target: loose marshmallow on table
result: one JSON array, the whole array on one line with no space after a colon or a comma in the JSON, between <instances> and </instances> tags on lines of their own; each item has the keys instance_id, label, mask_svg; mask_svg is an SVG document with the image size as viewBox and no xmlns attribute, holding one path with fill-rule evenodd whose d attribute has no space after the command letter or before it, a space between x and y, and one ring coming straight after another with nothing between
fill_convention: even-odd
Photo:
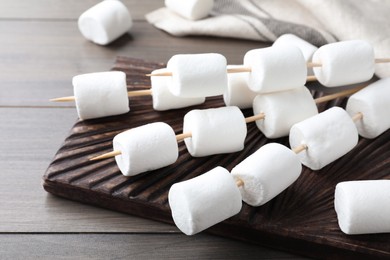
<instances>
[{"instance_id":1,"label":"loose marshmallow on table","mask_svg":"<svg viewBox=\"0 0 390 260\"><path fill-rule=\"evenodd\" d=\"M355 234L386 233L390 232L390 180L365 180L363 181L350 181L338 183L336 187L334 204L337 215L340 228L343 232L350 235Z\"/></svg>"},{"instance_id":2,"label":"loose marshmallow on table","mask_svg":"<svg viewBox=\"0 0 390 260\"><path fill-rule=\"evenodd\" d=\"M192 235L202 231L207 228L235 215L241 210L242 205L241 194L231 174L225 169L221 167L217 167L193 179L173 184L169 191L168 197L173 219L176 225L181 231L187 235Z\"/></svg>"},{"instance_id":3,"label":"loose marshmallow on table","mask_svg":"<svg viewBox=\"0 0 390 260\"><path fill-rule=\"evenodd\" d=\"M347 153L355 147L358 141L358 133L355 125L353 121L346 111L338 107L333 107L317 115L307 119L292 126L289 139L291 148L294 148L302 144L306 145L307 149L298 154L300 159L303 164L313 170L318 170L339 158Z\"/></svg>"},{"instance_id":4,"label":"loose marshmallow on table","mask_svg":"<svg viewBox=\"0 0 390 260\"><path fill-rule=\"evenodd\" d=\"M204 97L221 95L227 90L227 63L226 59L223 55L214 53L207 53L205 54L183 54L175 55L167 62L167 69L172 72L171 83L170 81L169 88L174 95L181 97Z\"/></svg>"},{"instance_id":5,"label":"loose marshmallow on table","mask_svg":"<svg viewBox=\"0 0 390 260\"><path fill-rule=\"evenodd\" d=\"M288 90L301 87L306 83L307 77L307 64L300 49L294 46L288 46L285 45L281 46L275 46L266 48L250 50L244 55L244 66L252 68L248 78L248 85L251 90L258 93L268 93Z\"/></svg>"},{"instance_id":6,"label":"loose marshmallow on table","mask_svg":"<svg viewBox=\"0 0 390 260\"><path fill-rule=\"evenodd\" d=\"M294 124L317 114L319 113L315 102L309 90L305 87L302 87L291 90L266 94L260 94L254 99L253 106L253 110L255 115L262 113L265 113L265 119L255 121L257 126L267 138L277 138L285 136L288 136L290 129Z\"/></svg>"},{"instance_id":7,"label":"loose marshmallow on table","mask_svg":"<svg viewBox=\"0 0 390 260\"><path fill-rule=\"evenodd\" d=\"M340 86L350 84L366 81L372 78L374 74L375 64L375 60L373 47L367 42L360 40L355 40L351 41L346 41L328 44L321 47L315 52L312 59L313 63L319 63L323 66L313 68L315 76L320 83L325 86L330 87Z\"/></svg>"},{"instance_id":8,"label":"loose marshmallow on table","mask_svg":"<svg viewBox=\"0 0 390 260\"><path fill-rule=\"evenodd\" d=\"M351 96L348 100L346 108L351 117L360 112L363 114L363 118L355 122L357 128L360 135L366 138L375 138L390 128L390 118L389 114L390 108L390 78L383 78L373 83Z\"/></svg>"},{"instance_id":9,"label":"loose marshmallow on table","mask_svg":"<svg viewBox=\"0 0 390 260\"><path fill-rule=\"evenodd\" d=\"M165 110L180 108L201 104L205 102L205 97L190 98L186 98L178 97L174 95L169 91L168 86L170 79L169 77L161 76L151 76L151 85L153 102L153 106L154 110L162 111ZM158 73L167 72L167 69L158 69L151 72L153 73Z\"/></svg>"},{"instance_id":10,"label":"loose marshmallow on table","mask_svg":"<svg viewBox=\"0 0 390 260\"><path fill-rule=\"evenodd\" d=\"M214 4L214 0L165 0L165 6L169 9L186 18L192 20L197 20L202 19L208 16L212 9Z\"/></svg>"},{"instance_id":11,"label":"loose marshmallow on table","mask_svg":"<svg viewBox=\"0 0 390 260\"><path fill-rule=\"evenodd\" d=\"M249 89L247 82L248 73L228 73L228 82L227 89L223 95L224 102L226 106L236 106L242 109L248 108L252 107L253 100L257 94ZM228 65L226 69L241 67L243 65Z\"/></svg>"},{"instance_id":12,"label":"loose marshmallow on table","mask_svg":"<svg viewBox=\"0 0 390 260\"><path fill-rule=\"evenodd\" d=\"M121 151L121 155L114 156L119 168L123 175L128 176L133 176L143 172L149 171L164 167L174 163L178 157L178 146L175 134L172 128L165 123L157 122L130 129L115 136L113 140L113 145L114 151Z\"/></svg>"},{"instance_id":13,"label":"loose marshmallow on table","mask_svg":"<svg viewBox=\"0 0 390 260\"><path fill-rule=\"evenodd\" d=\"M132 19L128 10L124 4L117 0L106 0L97 4L83 13L78 20L78 27L83 36L89 40L97 44L104 45L108 44L118 38L125 33L132 27Z\"/></svg>"},{"instance_id":14,"label":"loose marshmallow on table","mask_svg":"<svg viewBox=\"0 0 390 260\"><path fill-rule=\"evenodd\" d=\"M243 201L252 206L259 206L264 204L279 194L294 182L300 175L302 168L302 166L297 155L293 151L282 145L275 143L270 143L262 147L243 161L233 168L232 173L233 177L237 180L242 180L245 184L239 187Z\"/></svg>"},{"instance_id":15,"label":"loose marshmallow on table","mask_svg":"<svg viewBox=\"0 0 390 260\"><path fill-rule=\"evenodd\" d=\"M232 107L225 107L201 110L193 110L189 112L184 116L183 131L185 133L191 133L193 137L186 138L184 139L188 152L195 157L206 156L216 154L237 152L243 149L247 132L247 128L244 116L239 108L231 106Z\"/></svg>"},{"instance_id":16,"label":"loose marshmallow on table","mask_svg":"<svg viewBox=\"0 0 390 260\"><path fill-rule=\"evenodd\" d=\"M277 38L276 40L273 44L273 46L279 46L290 45L298 47L301 51L304 57L306 62L311 62L313 54L318 48L310 43L304 40L293 34L284 34ZM308 69L308 74L313 75L313 71L310 67L310 69Z\"/></svg>"},{"instance_id":17,"label":"loose marshmallow on table","mask_svg":"<svg viewBox=\"0 0 390 260\"><path fill-rule=\"evenodd\" d=\"M74 92L77 110L80 119L89 119L115 115L126 113L130 110L128 96L127 92L126 75L124 72L116 71L112 71L108 72L104 72L83 74L73 77L72 83L74 88Z\"/></svg>"}]
</instances>

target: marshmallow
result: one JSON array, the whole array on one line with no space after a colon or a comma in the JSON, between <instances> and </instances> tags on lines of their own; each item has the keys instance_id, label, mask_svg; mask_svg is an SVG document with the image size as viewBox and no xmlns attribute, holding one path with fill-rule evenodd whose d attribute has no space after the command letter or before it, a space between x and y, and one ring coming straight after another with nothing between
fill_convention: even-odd
<instances>
[{"instance_id":1,"label":"marshmallow","mask_svg":"<svg viewBox=\"0 0 390 260\"><path fill-rule=\"evenodd\" d=\"M124 4L117 0L106 0L97 4L83 13L78 20L78 26L80 31L85 38L97 44L104 45L108 44L118 38L129 30L132 26L132 21L130 13Z\"/></svg>"},{"instance_id":2,"label":"marshmallow","mask_svg":"<svg viewBox=\"0 0 390 260\"><path fill-rule=\"evenodd\" d=\"M120 155L115 156L115 159L118 166L123 175L128 176L133 176L143 172L149 171L164 167L174 163L178 157L178 146L175 134L172 128L165 123L157 122L130 129L115 136L113 140L113 145L114 151L121 151Z\"/></svg>"},{"instance_id":3,"label":"marshmallow","mask_svg":"<svg viewBox=\"0 0 390 260\"><path fill-rule=\"evenodd\" d=\"M241 210L242 204L240 191L230 173L225 169L221 167L217 167L195 178L174 184L169 190L168 199L172 214L173 219L176 225L181 231L187 235L192 235L202 231L222 221L235 215Z\"/></svg>"},{"instance_id":4,"label":"marshmallow","mask_svg":"<svg viewBox=\"0 0 390 260\"><path fill-rule=\"evenodd\" d=\"M390 232L390 180L367 180L363 181L350 181L338 183L335 190L335 197L334 204L337 215L339 227L345 233L350 235L355 234L384 233Z\"/></svg>"},{"instance_id":5,"label":"marshmallow","mask_svg":"<svg viewBox=\"0 0 390 260\"><path fill-rule=\"evenodd\" d=\"M302 87L305 83L307 79L307 65L302 53L296 46L284 46L275 46L266 48L250 50L244 55L244 66L252 68L248 78L248 85L251 90L258 93L266 93L282 91Z\"/></svg>"},{"instance_id":6,"label":"marshmallow","mask_svg":"<svg viewBox=\"0 0 390 260\"><path fill-rule=\"evenodd\" d=\"M165 6L169 9L186 18L192 20L197 20L202 19L208 16L212 9L214 4L214 0L184 0L186 1L180 0L165 0Z\"/></svg>"},{"instance_id":7,"label":"marshmallow","mask_svg":"<svg viewBox=\"0 0 390 260\"><path fill-rule=\"evenodd\" d=\"M263 146L232 169L232 174L235 180L242 180L245 184L239 187L243 201L252 206L259 206L264 204L274 198L294 182L300 175L302 168L302 166L297 155L285 146L275 143L271 143ZM277 161L283 163L274 163Z\"/></svg>"},{"instance_id":8,"label":"marshmallow","mask_svg":"<svg viewBox=\"0 0 390 260\"><path fill-rule=\"evenodd\" d=\"M247 82L248 73L228 73L228 83L227 88L223 96L224 102L226 106L236 106L240 108L240 109L244 109L252 107L253 100L257 94L249 89ZM226 69L241 67L240 65L236 66L232 65L228 65Z\"/></svg>"},{"instance_id":9,"label":"marshmallow","mask_svg":"<svg viewBox=\"0 0 390 260\"><path fill-rule=\"evenodd\" d=\"M299 48L301 51L303 55L306 62L311 62L313 54L318 48L310 43L304 40L293 34L284 34L277 38L276 40L273 44L273 46L280 46L291 45ZM308 75L313 75L313 71L311 67L308 70Z\"/></svg>"},{"instance_id":10,"label":"marshmallow","mask_svg":"<svg viewBox=\"0 0 390 260\"><path fill-rule=\"evenodd\" d=\"M305 87L295 89L282 92L278 92L266 94L260 94L254 99L253 106L254 115L265 113L265 119L255 121L257 126L267 138L277 138L285 136L288 136L290 129L294 124L317 114L319 113L315 102L309 90Z\"/></svg>"},{"instance_id":11,"label":"marshmallow","mask_svg":"<svg viewBox=\"0 0 390 260\"><path fill-rule=\"evenodd\" d=\"M362 82L371 79L374 74L375 64L374 51L372 46L367 42L360 40L355 40L351 41L346 41L328 44L321 47L314 53L312 62L322 64L322 66L313 68L314 73L318 81L323 85L329 87L333 87Z\"/></svg>"},{"instance_id":12,"label":"marshmallow","mask_svg":"<svg viewBox=\"0 0 390 260\"><path fill-rule=\"evenodd\" d=\"M346 108L351 117L360 112L363 114L363 118L359 120L355 121L356 126L360 135L366 138L375 138L390 128L390 118L389 114L390 108L390 78L384 78L373 83L351 96L348 101Z\"/></svg>"},{"instance_id":13,"label":"marshmallow","mask_svg":"<svg viewBox=\"0 0 390 260\"><path fill-rule=\"evenodd\" d=\"M168 86L170 79L169 77L161 76L151 76L151 86L152 92L153 106L154 110L161 111L180 108L201 104L205 102L205 97L189 98L184 98L175 96L169 91ZM151 72L153 73L158 73L167 72L167 69L158 69Z\"/></svg>"},{"instance_id":14,"label":"marshmallow","mask_svg":"<svg viewBox=\"0 0 390 260\"><path fill-rule=\"evenodd\" d=\"M84 74L73 77L72 82L74 88L74 92L77 110L79 118L84 120L89 119L115 115L126 113L129 111L129 102L127 92L126 75L124 72L116 71L111 71L109 72L104 72Z\"/></svg>"},{"instance_id":15,"label":"marshmallow","mask_svg":"<svg viewBox=\"0 0 390 260\"><path fill-rule=\"evenodd\" d=\"M318 170L344 155L354 148L358 141L358 133L354 123L346 111L338 107L333 107L317 115L307 119L292 126L289 139L291 148L294 148L302 144L306 145L307 149L298 154L300 159L303 164L313 170Z\"/></svg>"},{"instance_id":16,"label":"marshmallow","mask_svg":"<svg viewBox=\"0 0 390 260\"><path fill-rule=\"evenodd\" d=\"M193 110L187 113L184 117L183 132L192 134L192 137L183 139L188 151L192 156L197 157L206 156L215 154L236 152L243 149L247 132L247 128L244 116L239 108L235 107L223 107L219 108L202 110Z\"/></svg>"},{"instance_id":17,"label":"marshmallow","mask_svg":"<svg viewBox=\"0 0 390 260\"><path fill-rule=\"evenodd\" d=\"M221 95L227 90L227 63L226 59L223 55L214 53L208 53L206 54L183 54L175 55L168 61L167 66L168 70L172 72L171 82L168 86L170 90L174 95L182 97L203 97Z\"/></svg>"}]
</instances>

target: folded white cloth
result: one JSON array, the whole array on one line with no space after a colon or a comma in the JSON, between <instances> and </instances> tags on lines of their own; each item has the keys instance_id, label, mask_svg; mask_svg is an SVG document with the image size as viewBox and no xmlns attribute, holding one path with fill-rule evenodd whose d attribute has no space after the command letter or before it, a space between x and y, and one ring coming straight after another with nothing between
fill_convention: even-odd
<instances>
[{"instance_id":1,"label":"folded white cloth","mask_svg":"<svg viewBox=\"0 0 390 260\"><path fill-rule=\"evenodd\" d=\"M326 1L312 0L228 0L215 0L213 8L208 18L195 21L188 20L163 7L146 15L146 19L156 27L176 36L195 35L203 35L249 39L269 42L273 42L280 36L287 33L292 33L318 46L339 40L363 39L373 44L375 51L375 56L379 58L390 57L390 30L388 14L390 13L390 0L368 0L364 1L346 0L330 0ZM381 77L390 76L390 64L376 64L376 74Z\"/></svg>"}]
</instances>

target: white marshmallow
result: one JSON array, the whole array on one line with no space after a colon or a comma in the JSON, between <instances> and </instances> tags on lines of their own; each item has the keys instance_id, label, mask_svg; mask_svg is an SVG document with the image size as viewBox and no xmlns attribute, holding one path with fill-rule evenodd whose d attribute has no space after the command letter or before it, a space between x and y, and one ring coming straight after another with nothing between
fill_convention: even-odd
<instances>
[{"instance_id":1,"label":"white marshmallow","mask_svg":"<svg viewBox=\"0 0 390 260\"><path fill-rule=\"evenodd\" d=\"M303 164L313 170L318 170L344 155L354 148L358 141L358 133L354 123L346 111L338 107L333 107L317 115L307 119L292 126L289 139L291 148L294 148L302 144L306 144L308 148L298 154L300 159Z\"/></svg>"},{"instance_id":2,"label":"white marshmallow","mask_svg":"<svg viewBox=\"0 0 390 260\"><path fill-rule=\"evenodd\" d=\"M97 4L83 13L78 20L78 26L80 31L85 38L97 44L104 45L108 44L118 38L125 33L129 31L132 26L132 19L128 10L124 4L117 0L106 0Z\"/></svg>"},{"instance_id":3,"label":"white marshmallow","mask_svg":"<svg viewBox=\"0 0 390 260\"><path fill-rule=\"evenodd\" d=\"M157 122L130 129L115 136L113 140L113 147L115 151L121 151L121 155L115 156L115 159L119 168L123 175L128 176L133 176L143 172L149 171L164 167L174 163L178 157L178 146L175 134L172 128L165 123Z\"/></svg>"},{"instance_id":4,"label":"white marshmallow","mask_svg":"<svg viewBox=\"0 0 390 260\"><path fill-rule=\"evenodd\" d=\"M240 109L244 109L252 107L253 100L257 94L249 89L247 82L248 73L228 73L228 83L227 88L223 96L224 102L226 106L236 106L240 108ZM241 65L228 65L226 69L241 67Z\"/></svg>"},{"instance_id":5,"label":"white marshmallow","mask_svg":"<svg viewBox=\"0 0 390 260\"><path fill-rule=\"evenodd\" d=\"M206 54L183 54L175 55L168 61L167 66L168 70L172 72L171 81L169 85L169 89L174 95L182 97L203 97L221 95L227 90L227 63L226 59L223 55L214 53L208 53Z\"/></svg>"},{"instance_id":6,"label":"white marshmallow","mask_svg":"<svg viewBox=\"0 0 390 260\"><path fill-rule=\"evenodd\" d=\"M264 204L274 198L294 182L300 175L302 168L302 166L297 155L285 146L275 143L270 143L262 147L232 169L232 174L235 180L242 180L245 184L239 187L243 201L252 206L259 206Z\"/></svg>"},{"instance_id":7,"label":"white marshmallow","mask_svg":"<svg viewBox=\"0 0 390 260\"><path fill-rule=\"evenodd\" d=\"M266 93L282 91L302 87L305 83L307 79L307 65L302 53L297 47L293 46L275 46L266 48L250 50L244 55L244 66L251 67L251 71L248 77L248 85L251 90L258 93Z\"/></svg>"},{"instance_id":8,"label":"white marshmallow","mask_svg":"<svg viewBox=\"0 0 390 260\"><path fill-rule=\"evenodd\" d=\"M169 191L168 197L173 219L176 225L181 231L187 235L192 235L202 231L222 221L235 215L241 210L242 204L240 191L230 173L225 169L221 167L217 167L195 178L172 185Z\"/></svg>"},{"instance_id":9,"label":"white marshmallow","mask_svg":"<svg viewBox=\"0 0 390 260\"><path fill-rule=\"evenodd\" d=\"M79 118L84 120L89 119L115 115L126 113L129 111L129 101L127 93L126 75L124 72L116 71L111 71L109 72L104 72L83 74L73 77L72 82L74 88L74 92L77 110Z\"/></svg>"},{"instance_id":10,"label":"white marshmallow","mask_svg":"<svg viewBox=\"0 0 390 260\"><path fill-rule=\"evenodd\" d=\"M384 233L390 232L390 180L366 180L364 181L350 181L338 183L336 187L334 204L338 219L340 229L345 233L350 235L355 234Z\"/></svg>"},{"instance_id":11,"label":"white marshmallow","mask_svg":"<svg viewBox=\"0 0 390 260\"><path fill-rule=\"evenodd\" d=\"M346 108L351 117L360 112L363 114L363 119L355 121L356 126L360 135L366 138L375 138L390 128L390 118L389 114L390 108L390 78L383 78L373 83L351 96L348 101Z\"/></svg>"},{"instance_id":12,"label":"white marshmallow","mask_svg":"<svg viewBox=\"0 0 390 260\"><path fill-rule=\"evenodd\" d=\"M235 107L222 107L220 108L202 110L193 110L187 113L184 118L183 131L185 133L192 133L192 137L184 139L188 151L192 156L197 157L223 153L230 153L239 151L243 149L247 132L247 128L244 116L239 108Z\"/></svg>"},{"instance_id":13,"label":"white marshmallow","mask_svg":"<svg viewBox=\"0 0 390 260\"><path fill-rule=\"evenodd\" d=\"M212 9L214 4L214 0L188 0L182 1L184 0L165 0L165 6L169 9L186 18L192 20L197 20L202 19L208 16Z\"/></svg>"},{"instance_id":14,"label":"white marshmallow","mask_svg":"<svg viewBox=\"0 0 390 260\"><path fill-rule=\"evenodd\" d=\"M313 54L318 48L310 43L304 40L293 34L284 34L279 37L276 40L273 44L273 46L277 46L290 45L298 47L301 51L304 57L306 62L311 62ZM308 75L313 75L313 69L309 67L308 71Z\"/></svg>"},{"instance_id":15,"label":"white marshmallow","mask_svg":"<svg viewBox=\"0 0 390 260\"><path fill-rule=\"evenodd\" d=\"M362 82L371 79L374 74L375 64L374 51L372 46L367 42L360 40L355 40L351 41L346 41L328 44L321 47L314 53L312 62L322 64L322 66L312 68L317 79L323 86L332 87Z\"/></svg>"},{"instance_id":16,"label":"white marshmallow","mask_svg":"<svg viewBox=\"0 0 390 260\"><path fill-rule=\"evenodd\" d=\"M262 120L257 120L256 125L263 133L267 138L277 138L285 136L288 136L290 129L294 124L317 114L319 113L315 102L309 90L305 87L295 89L282 92L278 92L266 94L260 94L254 99L253 106L254 115L264 113L266 117Z\"/></svg>"},{"instance_id":17,"label":"white marshmallow","mask_svg":"<svg viewBox=\"0 0 390 260\"><path fill-rule=\"evenodd\" d=\"M153 76L149 79L151 79L151 85L153 102L153 106L154 110L161 111L180 108L201 104L205 102L205 97L189 98L184 98L175 96L169 91L168 86L170 79L169 77L161 76ZM152 73L161 73L166 72L169 70L164 68L165 69L160 69L152 71Z\"/></svg>"}]
</instances>

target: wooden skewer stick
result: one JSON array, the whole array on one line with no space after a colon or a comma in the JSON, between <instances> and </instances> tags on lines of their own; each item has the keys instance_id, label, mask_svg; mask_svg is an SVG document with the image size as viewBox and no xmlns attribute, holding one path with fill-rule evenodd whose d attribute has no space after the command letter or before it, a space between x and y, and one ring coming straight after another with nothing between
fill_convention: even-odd
<instances>
[{"instance_id":1,"label":"wooden skewer stick","mask_svg":"<svg viewBox=\"0 0 390 260\"><path fill-rule=\"evenodd\" d=\"M248 123L255 122L253 121L261 120L265 118L265 114L263 113L259 113L259 114L245 118L245 122Z\"/></svg>"},{"instance_id":2,"label":"wooden skewer stick","mask_svg":"<svg viewBox=\"0 0 390 260\"><path fill-rule=\"evenodd\" d=\"M315 99L315 103L317 104L325 102L341 97L347 96L355 93L366 87L368 85L363 85L365 86L360 86L352 89L346 90L332 94Z\"/></svg>"},{"instance_id":3,"label":"wooden skewer stick","mask_svg":"<svg viewBox=\"0 0 390 260\"><path fill-rule=\"evenodd\" d=\"M352 118L353 121L355 122L361 120L363 118L363 114L360 112L356 113Z\"/></svg>"},{"instance_id":4,"label":"wooden skewer stick","mask_svg":"<svg viewBox=\"0 0 390 260\"><path fill-rule=\"evenodd\" d=\"M192 137L192 133L188 132L189 133L184 133L176 135L176 139L178 142L184 140L185 138L189 138Z\"/></svg>"},{"instance_id":5,"label":"wooden skewer stick","mask_svg":"<svg viewBox=\"0 0 390 260\"><path fill-rule=\"evenodd\" d=\"M251 68L250 67L240 66L239 67L229 68L227 68L227 73L236 73L251 72ZM171 76L173 75L172 72L166 71L168 72L154 73L150 74L146 74L146 76L150 77L151 76Z\"/></svg>"},{"instance_id":6,"label":"wooden skewer stick","mask_svg":"<svg viewBox=\"0 0 390 260\"><path fill-rule=\"evenodd\" d=\"M244 185L244 183L242 179L237 179L236 182L237 187L245 186Z\"/></svg>"},{"instance_id":7,"label":"wooden skewer stick","mask_svg":"<svg viewBox=\"0 0 390 260\"><path fill-rule=\"evenodd\" d=\"M317 78L313 75L309 76L308 75L306 81L309 82L317 81Z\"/></svg>"},{"instance_id":8,"label":"wooden skewer stick","mask_svg":"<svg viewBox=\"0 0 390 260\"><path fill-rule=\"evenodd\" d=\"M152 95L152 90L150 89L146 89L148 90L142 90L128 91L128 97L130 97L143 96ZM75 101L75 96L70 96L66 97L62 97L58 98L50 99L51 102L70 102Z\"/></svg>"},{"instance_id":9,"label":"wooden skewer stick","mask_svg":"<svg viewBox=\"0 0 390 260\"><path fill-rule=\"evenodd\" d=\"M117 155L121 155L123 153L120 151L112 151L107 153L91 158L90 161L99 160L105 159L117 156Z\"/></svg>"},{"instance_id":10,"label":"wooden skewer stick","mask_svg":"<svg viewBox=\"0 0 390 260\"><path fill-rule=\"evenodd\" d=\"M292 151L296 153L297 154L303 151L308 149L307 145L303 144L300 145L292 149Z\"/></svg>"}]
</instances>

